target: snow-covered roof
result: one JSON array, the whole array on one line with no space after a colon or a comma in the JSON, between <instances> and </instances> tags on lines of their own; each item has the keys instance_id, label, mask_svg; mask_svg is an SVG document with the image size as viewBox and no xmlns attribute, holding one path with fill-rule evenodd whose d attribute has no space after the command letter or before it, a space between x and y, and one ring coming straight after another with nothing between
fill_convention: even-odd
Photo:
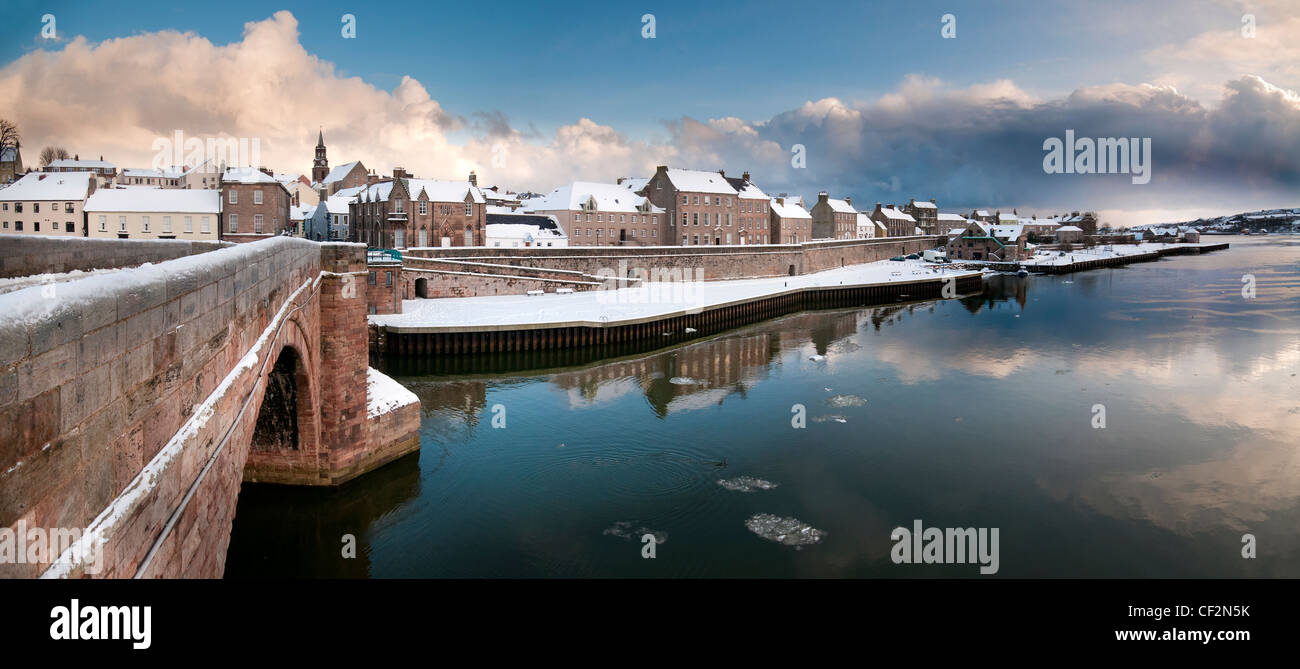
<instances>
[{"instance_id":1,"label":"snow-covered roof","mask_svg":"<svg viewBox=\"0 0 1300 669\"><path fill-rule=\"evenodd\" d=\"M619 185L634 192L640 191L646 186L649 181L649 178L626 178Z\"/></svg>"},{"instance_id":2,"label":"snow-covered roof","mask_svg":"<svg viewBox=\"0 0 1300 669\"><path fill-rule=\"evenodd\" d=\"M104 160L57 159L51 162L49 168L92 169L114 169L114 165Z\"/></svg>"},{"instance_id":3,"label":"snow-covered roof","mask_svg":"<svg viewBox=\"0 0 1300 669\"><path fill-rule=\"evenodd\" d=\"M949 222L964 222L967 220L965 216L959 214L943 213L942 212L937 214L937 220Z\"/></svg>"},{"instance_id":4,"label":"snow-covered roof","mask_svg":"<svg viewBox=\"0 0 1300 669\"><path fill-rule=\"evenodd\" d=\"M986 217L990 216L989 212L986 210L978 210L974 213L980 217Z\"/></svg>"},{"instance_id":5,"label":"snow-covered roof","mask_svg":"<svg viewBox=\"0 0 1300 669\"><path fill-rule=\"evenodd\" d=\"M257 184L261 183L270 184L281 184L274 177L254 167L231 167L226 170L222 177L222 183Z\"/></svg>"},{"instance_id":6,"label":"snow-covered roof","mask_svg":"<svg viewBox=\"0 0 1300 669\"><path fill-rule=\"evenodd\" d=\"M87 197L93 175L89 172L49 173L40 173L34 172L26 175L0 191L0 200L13 201L41 201L82 200Z\"/></svg>"},{"instance_id":7,"label":"snow-covered roof","mask_svg":"<svg viewBox=\"0 0 1300 669\"><path fill-rule=\"evenodd\" d=\"M475 204L487 202L479 188L467 181L448 181L425 179L403 179L411 200L418 200L422 192L432 202L465 202L468 195ZM365 201L387 201L396 181L386 181L361 188L358 197Z\"/></svg>"},{"instance_id":8,"label":"snow-covered roof","mask_svg":"<svg viewBox=\"0 0 1300 669\"><path fill-rule=\"evenodd\" d=\"M1062 226L1057 229L1057 232L1082 232L1082 229L1076 226L1066 225L1067 226Z\"/></svg>"},{"instance_id":9,"label":"snow-covered roof","mask_svg":"<svg viewBox=\"0 0 1300 669\"><path fill-rule=\"evenodd\" d=\"M423 191L430 201L441 202L464 202L468 194L474 203L485 203L486 199L482 191L468 181L453 181L422 179L405 179L406 184L412 200L418 199Z\"/></svg>"},{"instance_id":10,"label":"snow-covered roof","mask_svg":"<svg viewBox=\"0 0 1300 669\"><path fill-rule=\"evenodd\" d=\"M967 228L953 228L948 230L947 235L951 237L952 236L958 236L964 233Z\"/></svg>"},{"instance_id":11,"label":"snow-covered roof","mask_svg":"<svg viewBox=\"0 0 1300 669\"><path fill-rule=\"evenodd\" d=\"M158 178L171 179L180 178L183 173L183 169L175 167L165 169L145 168L123 168L120 172L121 176L125 178Z\"/></svg>"},{"instance_id":12,"label":"snow-covered roof","mask_svg":"<svg viewBox=\"0 0 1300 669\"><path fill-rule=\"evenodd\" d=\"M1009 225L1019 223L1018 215L998 212L997 217L1000 225ZM1008 223L1001 223L1004 221Z\"/></svg>"},{"instance_id":13,"label":"snow-covered roof","mask_svg":"<svg viewBox=\"0 0 1300 669\"><path fill-rule=\"evenodd\" d=\"M287 185L289 182L298 181L302 175L301 173L274 173L274 178L279 181Z\"/></svg>"},{"instance_id":14,"label":"snow-covered roof","mask_svg":"<svg viewBox=\"0 0 1300 669\"><path fill-rule=\"evenodd\" d=\"M1024 226L1017 223L1013 225L995 225L991 226L991 235L1002 240L1014 240L1019 238L1024 232Z\"/></svg>"},{"instance_id":15,"label":"snow-covered roof","mask_svg":"<svg viewBox=\"0 0 1300 669\"><path fill-rule=\"evenodd\" d=\"M294 221L305 220L312 217L318 205L305 205L295 206L291 205L290 207L289 220Z\"/></svg>"},{"instance_id":16,"label":"snow-covered roof","mask_svg":"<svg viewBox=\"0 0 1300 669\"><path fill-rule=\"evenodd\" d=\"M326 211L330 214L346 214L350 213L349 204L355 196L355 194L344 195L341 190L339 193L329 197L320 204L326 207Z\"/></svg>"},{"instance_id":17,"label":"snow-covered roof","mask_svg":"<svg viewBox=\"0 0 1300 669\"><path fill-rule=\"evenodd\" d=\"M327 185L342 180L360 161L354 161L334 167L320 184Z\"/></svg>"},{"instance_id":18,"label":"snow-covered roof","mask_svg":"<svg viewBox=\"0 0 1300 669\"><path fill-rule=\"evenodd\" d=\"M871 227L874 222L865 212L857 212L856 223L859 226L864 226Z\"/></svg>"},{"instance_id":19,"label":"snow-covered roof","mask_svg":"<svg viewBox=\"0 0 1300 669\"><path fill-rule=\"evenodd\" d=\"M928 209L937 209L936 204L931 202L925 201L912 201L911 203L913 207Z\"/></svg>"},{"instance_id":20,"label":"snow-covered roof","mask_svg":"<svg viewBox=\"0 0 1300 669\"><path fill-rule=\"evenodd\" d=\"M781 218L794 219L811 219L811 214L800 204L800 197L784 197L784 204L779 203L777 198L770 199L770 208L774 212Z\"/></svg>"},{"instance_id":21,"label":"snow-covered roof","mask_svg":"<svg viewBox=\"0 0 1300 669\"><path fill-rule=\"evenodd\" d=\"M827 202L835 213L847 213L856 214L857 210L852 207L847 201L842 199L828 198Z\"/></svg>"},{"instance_id":22,"label":"snow-covered roof","mask_svg":"<svg viewBox=\"0 0 1300 669\"><path fill-rule=\"evenodd\" d=\"M557 188L542 198L528 200L525 207L531 211L576 211L584 209L589 203L594 205L594 211L611 212L640 213L646 201L645 197L636 194L623 185L580 181ZM651 213L662 213L664 209L651 205Z\"/></svg>"},{"instance_id":23,"label":"snow-covered roof","mask_svg":"<svg viewBox=\"0 0 1300 669\"><path fill-rule=\"evenodd\" d=\"M892 207L882 207L881 211L884 216L890 219L895 219L903 221L915 222L915 220L912 216Z\"/></svg>"},{"instance_id":24,"label":"snow-covered roof","mask_svg":"<svg viewBox=\"0 0 1300 669\"><path fill-rule=\"evenodd\" d=\"M87 199L84 209L87 213L96 212L147 212L170 213L220 213L222 204L221 194L218 190L206 189L197 190L181 189L135 188L137 189L99 189Z\"/></svg>"},{"instance_id":25,"label":"snow-covered roof","mask_svg":"<svg viewBox=\"0 0 1300 669\"><path fill-rule=\"evenodd\" d=\"M666 170L667 178L675 188L680 191L734 195L739 194L720 173L697 170L670 168Z\"/></svg>"}]
</instances>

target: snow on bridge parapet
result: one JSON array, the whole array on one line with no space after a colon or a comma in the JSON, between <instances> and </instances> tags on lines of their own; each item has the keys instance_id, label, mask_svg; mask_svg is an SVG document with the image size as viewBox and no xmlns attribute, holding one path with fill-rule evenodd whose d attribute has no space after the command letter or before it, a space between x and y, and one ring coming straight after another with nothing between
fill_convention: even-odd
<instances>
[{"instance_id":1,"label":"snow on bridge parapet","mask_svg":"<svg viewBox=\"0 0 1300 669\"><path fill-rule=\"evenodd\" d=\"M367 368L367 416L372 419L397 410L408 405L416 404L420 401L417 396L392 378L373 368Z\"/></svg>"}]
</instances>

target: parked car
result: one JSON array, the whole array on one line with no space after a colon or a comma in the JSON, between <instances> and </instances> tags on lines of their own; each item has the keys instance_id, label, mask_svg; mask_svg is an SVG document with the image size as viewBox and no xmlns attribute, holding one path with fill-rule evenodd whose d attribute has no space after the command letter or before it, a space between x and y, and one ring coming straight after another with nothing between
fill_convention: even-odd
<instances>
[{"instance_id":1,"label":"parked car","mask_svg":"<svg viewBox=\"0 0 1300 669\"><path fill-rule=\"evenodd\" d=\"M914 260L921 259L919 255L915 253L913 253L906 256L906 259L910 260Z\"/></svg>"}]
</instances>

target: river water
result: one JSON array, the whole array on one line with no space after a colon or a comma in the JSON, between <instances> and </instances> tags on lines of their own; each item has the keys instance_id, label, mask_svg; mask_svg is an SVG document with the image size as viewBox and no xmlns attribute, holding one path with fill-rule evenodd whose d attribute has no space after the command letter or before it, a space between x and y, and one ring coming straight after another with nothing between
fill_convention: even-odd
<instances>
[{"instance_id":1,"label":"river water","mask_svg":"<svg viewBox=\"0 0 1300 669\"><path fill-rule=\"evenodd\" d=\"M998 528L998 577L1300 577L1300 237L1208 237L1233 243L1230 250L1070 275L990 278L983 294L957 300L799 313L671 348L593 360L583 355L481 356L447 360L384 359L374 362L420 397L422 451L334 490L244 485L225 567L227 577L543 577L547 576L980 577L976 564L896 564L891 558L894 527ZM759 535L757 519L797 519L780 542ZM356 538L356 558L343 558L344 534ZM653 560L643 556L646 534L655 537ZM1246 540L1256 557L1242 558Z\"/></svg>"}]
</instances>

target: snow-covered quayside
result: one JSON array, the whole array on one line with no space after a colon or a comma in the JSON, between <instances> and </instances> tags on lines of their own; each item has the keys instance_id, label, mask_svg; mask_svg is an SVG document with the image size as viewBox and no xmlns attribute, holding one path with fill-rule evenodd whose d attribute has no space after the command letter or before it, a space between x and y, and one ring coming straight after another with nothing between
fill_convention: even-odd
<instances>
[{"instance_id":1,"label":"snow-covered quayside","mask_svg":"<svg viewBox=\"0 0 1300 669\"><path fill-rule=\"evenodd\" d=\"M530 295L405 300L402 314L369 316L374 349L399 353L461 353L532 350L650 341L668 344L804 309L844 307L959 296L982 290L981 274L918 261L880 261L804 275L745 280L652 282L630 288Z\"/></svg>"}]
</instances>

